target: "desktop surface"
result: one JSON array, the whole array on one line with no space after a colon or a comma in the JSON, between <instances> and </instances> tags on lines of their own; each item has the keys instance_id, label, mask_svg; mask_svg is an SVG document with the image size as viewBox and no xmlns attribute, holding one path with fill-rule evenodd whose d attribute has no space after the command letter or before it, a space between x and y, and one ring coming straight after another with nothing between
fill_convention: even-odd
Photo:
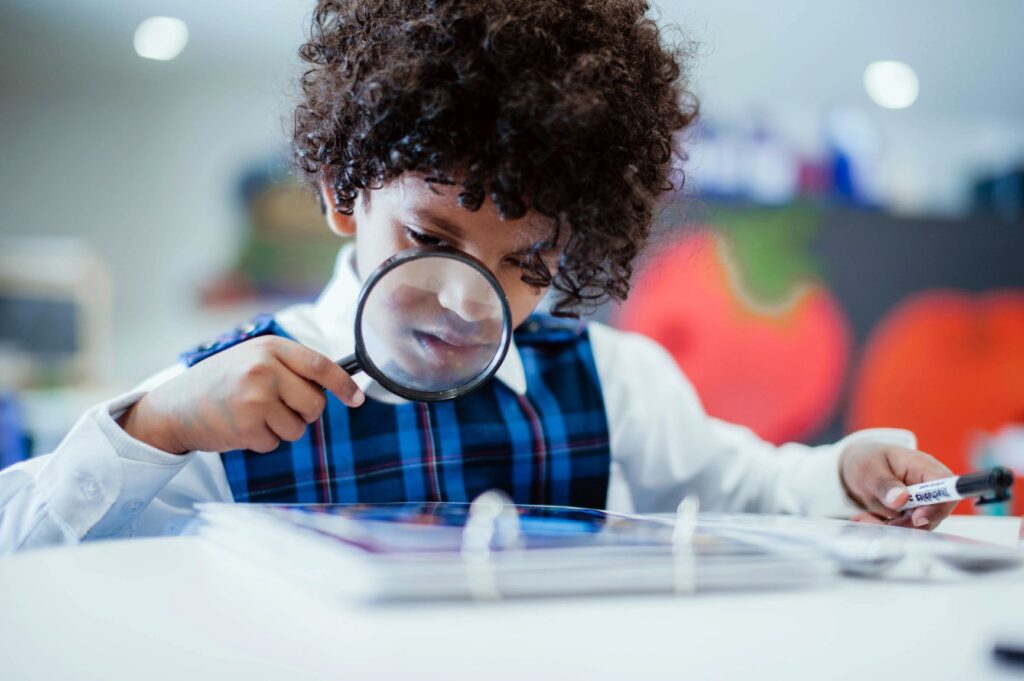
<instances>
[{"instance_id":1,"label":"desktop surface","mask_svg":"<svg viewBox=\"0 0 1024 681\"><path fill-rule=\"evenodd\" d=\"M251 564L195 536L108 542L30 552L0 560L0 656L3 680L40 679L236 679L442 678L447 679L680 679L916 678L983 679L1019 678L1020 671L997 664L990 651L999 634L1023 627L1024 578L1020 573L951 583L907 583L845 578L836 586L812 590L703 594L692 597L614 597L360 607L328 601L297 583ZM960 525L981 529L985 519Z\"/></svg>"}]
</instances>

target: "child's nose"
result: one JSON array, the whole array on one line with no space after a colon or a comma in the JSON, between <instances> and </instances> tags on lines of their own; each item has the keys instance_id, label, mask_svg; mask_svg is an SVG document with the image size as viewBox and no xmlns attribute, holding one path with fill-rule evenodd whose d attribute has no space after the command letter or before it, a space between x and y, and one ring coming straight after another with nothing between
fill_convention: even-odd
<instances>
[{"instance_id":1,"label":"child's nose","mask_svg":"<svg viewBox=\"0 0 1024 681\"><path fill-rule=\"evenodd\" d=\"M462 319L468 322L478 322L497 318L500 305L497 295L486 280L476 272L471 271L464 273L452 273L446 278L438 294L438 300L441 306L455 313Z\"/></svg>"}]
</instances>

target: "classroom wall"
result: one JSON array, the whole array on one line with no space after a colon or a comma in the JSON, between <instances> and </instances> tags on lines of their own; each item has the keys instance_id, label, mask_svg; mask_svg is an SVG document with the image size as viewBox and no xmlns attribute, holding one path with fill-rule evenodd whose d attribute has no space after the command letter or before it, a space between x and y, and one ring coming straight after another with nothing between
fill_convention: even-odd
<instances>
[{"instance_id":1,"label":"classroom wall","mask_svg":"<svg viewBox=\"0 0 1024 681\"><path fill-rule=\"evenodd\" d=\"M51 34L45 19L22 17L20 36L16 25L6 24L0 39L3 105L0 109L0 188L0 235L74 236L85 240L110 269L114 292L112 330L105 375L117 384L132 383L167 364L218 321L196 319L196 286L231 263L239 241L240 217L235 193L238 176L246 164L263 159L284 143L283 118L289 108L290 53L282 56L276 72L255 63L218 65L209 58L210 68L177 69L175 63L144 62L131 52L129 30L121 56L93 55L90 40L71 29ZM56 39L55 53L43 45Z\"/></svg>"},{"instance_id":2,"label":"classroom wall","mask_svg":"<svg viewBox=\"0 0 1024 681\"><path fill-rule=\"evenodd\" d=\"M116 385L130 384L173 360L178 351L234 321L238 313L203 310L197 304L197 287L231 264L241 237L236 187L240 174L282 148L293 80L299 71L295 53L312 3L298 0L252 0L241 14L235 1L106 2L0 0L0 235L64 235L84 238L111 270L114 295L113 317L103 376ZM979 4L922 0L836 4L785 0L777 2L695 0L658 3L665 20L681 23L697 42L695 81L708 121L735 123L758 117L774 121L798 146L812 150L819 141L824 112L834 107L860 109L876 124L888 154L878 180L902 199L897 208L950 214L965 210L971 176L1024 158L1024 91L1015 85L1015 64L1024 54L1014 32L1024 20L1024 4L1005 0ZM915 64L922 79L922 100L906 112L873 109L858 82L867 58L905 58ZM182 57L166 64L141 60L131 50L131 34L139 20L153 14L181 15L188 20L193 35ZM699 158L694 158L691 187L701 187Z\"/></svg>"}]
</instances>

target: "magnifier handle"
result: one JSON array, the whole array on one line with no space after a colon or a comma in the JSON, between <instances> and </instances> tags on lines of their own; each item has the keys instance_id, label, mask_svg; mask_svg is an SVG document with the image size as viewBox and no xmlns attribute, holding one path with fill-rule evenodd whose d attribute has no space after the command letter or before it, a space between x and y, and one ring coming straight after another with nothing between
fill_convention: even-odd
<instances>
[{"instance_id":1,"label":"magnifier handle","mask_svg":"<svg viewBox=\"0 0 1024 681\"><path fill-rule=\"evenodd\" d=\"M337 361L336 364L351 376L362 371L363 369L361 364L355 353L352 354Z\"/></svg>"}]
</instances>

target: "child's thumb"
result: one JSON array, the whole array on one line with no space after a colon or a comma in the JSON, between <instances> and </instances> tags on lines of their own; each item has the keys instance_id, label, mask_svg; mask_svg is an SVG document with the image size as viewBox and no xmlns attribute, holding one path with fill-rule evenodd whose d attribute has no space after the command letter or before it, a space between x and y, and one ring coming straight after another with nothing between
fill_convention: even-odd
<instances>
[{"instance_id":1,"label":"child's thumb","mask_svg":"<svg viewBox=\"0 0 1024 681\"><path fill-rule=\"evenodd\" d=\"M888 477L881 480L877 485L879 501L887 507L894 510L898 510L907 502L909 494L907 488L899 479Z\"/></svg>"}]
</instances>

